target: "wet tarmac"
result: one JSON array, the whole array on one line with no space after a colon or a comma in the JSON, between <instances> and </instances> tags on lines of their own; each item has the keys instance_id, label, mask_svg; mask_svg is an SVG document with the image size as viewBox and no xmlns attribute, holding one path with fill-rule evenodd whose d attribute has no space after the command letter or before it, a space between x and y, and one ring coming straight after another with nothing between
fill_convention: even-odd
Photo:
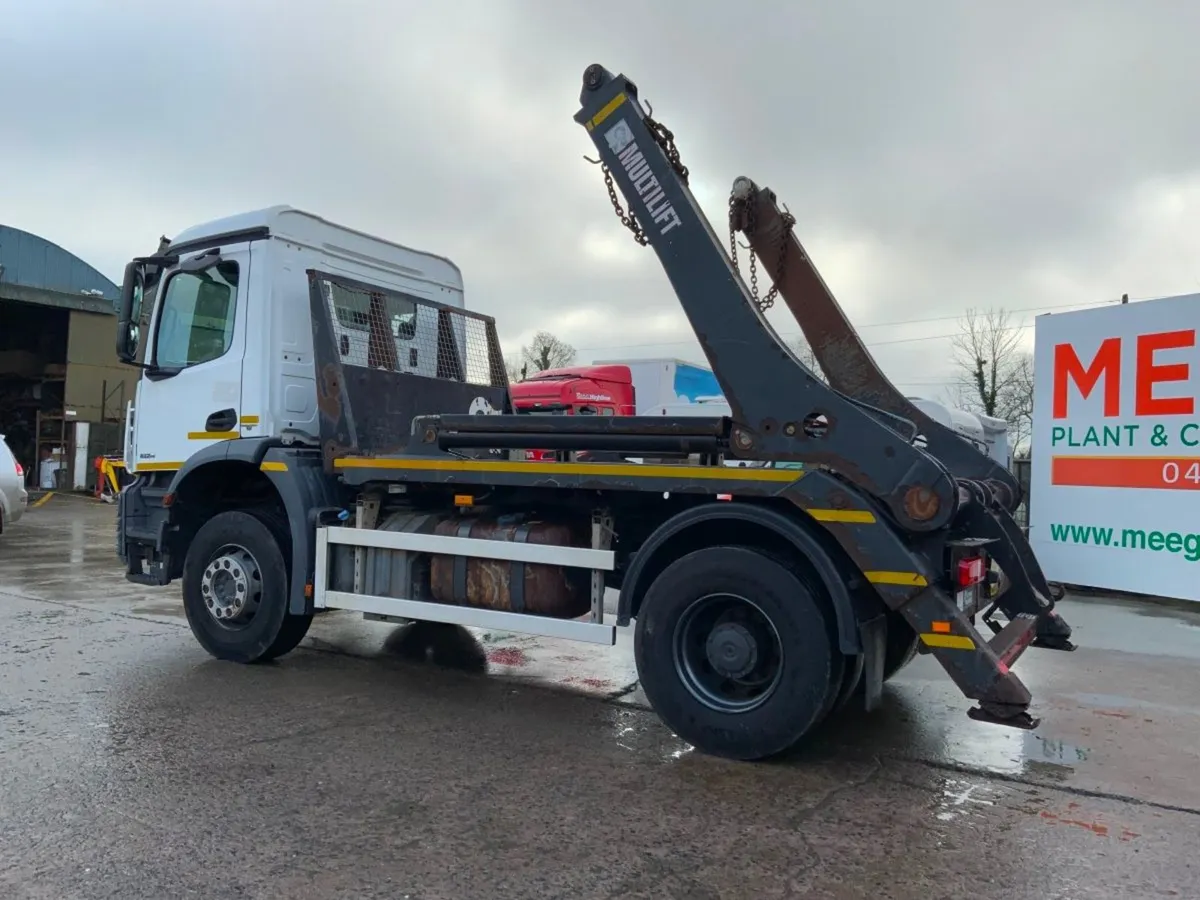
<instances>
[{"instance_id":1,"label":"wet tarmac","mask_svg":"<svg viewBox=\"0 0 1200 900\"><path fill-rule=\"evenodd\" d=\"M113 507L57 496L0 539L0 898L446 898L922 898L1200 898L1200 614L1089 597L1061 604L1082 648L1073 654L1030 650L1017 665L1038 699L1041 728L1028 734L969 721L964 701L929 659L919 659L887 688L885 709L869 716L852 711L827 724L812 748L784 762L754 765L717 761L690 750L656 720L638 691L627 636L611 651L530 638L439 628L395 628L336 613L318 618L303 648L271 666L242 667L213 661L194 643L179 608L177 587L149 589L126 584L114 557Z\"/></svg>"}]
</instances>

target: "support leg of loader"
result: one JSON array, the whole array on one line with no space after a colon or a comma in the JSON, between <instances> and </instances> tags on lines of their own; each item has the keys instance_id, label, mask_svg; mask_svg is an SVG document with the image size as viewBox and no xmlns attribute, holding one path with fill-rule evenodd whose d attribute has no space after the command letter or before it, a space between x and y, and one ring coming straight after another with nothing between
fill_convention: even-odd
<instances>
[{"instance_id":1,"label":"support leg of loader","mask_svg":"<svg viewBox=\"0 0 1200 900\"><path fill-rule=\"evenodd\" d=\"M1076 648L1070 638L1072 629L1054 609L1053 595L1036 558L1029 549L1019 527L1005 509L996 504L989 504L984 490L976 490L973 502L965 506L962 514L975 535L998 538L990 548L994 558L1009 579L1010 587L997 602L1000 608L1009 618L1022 613L1037 616L1036 636L1033 645L1042 648L1070 651Z\"/></svg>"}]
</instances>

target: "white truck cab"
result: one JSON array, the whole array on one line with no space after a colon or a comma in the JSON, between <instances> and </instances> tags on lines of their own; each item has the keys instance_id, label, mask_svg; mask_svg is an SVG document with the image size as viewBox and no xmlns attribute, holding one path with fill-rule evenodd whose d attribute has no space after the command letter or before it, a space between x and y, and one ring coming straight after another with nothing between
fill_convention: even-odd
<instances>
[{"instance_id":1,"label":"white truck cab","mask_svg":"<svg viewBox=\"0 0 1200 900\"><path fill-rule=\"evenodd\" d=\"M307 212L281 205L220 219L184 230L159 255L133 260L126 269L126 287L134 293L131 314L123 318L117 339L120 358L144 368L128 418L124 463L130 472L176 471L200 450L231 438L278 437L288 442L318 442L318 392L314 372L309 277L336 276L321 286L336 315L334 327L344 360L364 362L375 352L386 352L398 371L432 375L438 330L436 307L416 303L421 300L463 309L463 283L459 267L444 257L414 250L331 222ZM370 346L371 318L385 317L395 349ZM154 309L142 310L142 292L154 289ZM141 324L148 317L145 346L141 348Z\"/></svg>"}]
</instances>

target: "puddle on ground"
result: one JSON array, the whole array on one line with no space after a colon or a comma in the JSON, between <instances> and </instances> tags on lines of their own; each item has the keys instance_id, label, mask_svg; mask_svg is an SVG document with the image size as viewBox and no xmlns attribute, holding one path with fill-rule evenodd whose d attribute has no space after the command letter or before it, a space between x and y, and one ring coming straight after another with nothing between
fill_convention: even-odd
<instances>
[{"instance_id":1,"label":"puddle on ground","mask_svg":"<svg viewBox=\"0 0 1200 900\"><path fill-rule=\"evenodd\" d=\"M972 768L1013 776L1036 775L1048 780L1065 781L1079 766L1088 762L1090 750L1050 736L1032 732L992 729L952 729L946 738L944 761Z\"/></svg>"},{"instance_id":2,"label":"puddle on ground","mask_svg":"<svg viewBox=\"0 0 1200 900\"><path fill-rule=\"evenodd\" d=\"M827 753L862 752L865 747L886 756L917 760L935 765L1016 777L1034 775L1043 780L1058 782L1067 780L1079 766L1089 765L1091 749L1059 739L1049 730L1028 731L981 723L967 717L962 706L936 704L941 687L910 683L901 686L885 685L885 700L879 709L869 714L849 708L823 728L823 738L819 738L814 749Z\"/></svg>"},{"instance_id":3,"label":"puddle on ground","mask_svg":"<svg viewBox=\"0 0 1200 900\"><path fill-rule=\"evenodd\" d=\"M1024 742L1029 762L1046 762L1058 765L1071 766L1087 761L1091 752L1087 749L1061 740L1040 736L1036 732L1024 734Z\"/></svg>"},{"instance_id":4,"label":"puddle on ground","mask_svg":"<svg viewBox=\"0 0 1200 900\"><path fill-rule=\"evenodd\" d=\"M648 718L643 711L628 708L612 707L612 731L617 747L630 752L654 756L665 762L676 762L693 755L696 749L662 727L655 727L657 722Z\"/></svg>"}]
</instances>

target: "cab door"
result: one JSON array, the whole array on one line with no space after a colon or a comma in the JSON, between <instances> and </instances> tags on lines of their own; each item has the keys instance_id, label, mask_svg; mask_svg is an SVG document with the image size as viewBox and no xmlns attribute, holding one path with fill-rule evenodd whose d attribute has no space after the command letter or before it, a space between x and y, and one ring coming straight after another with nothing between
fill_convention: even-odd
<instances>
[{"instance_id":1,"label":"cab door","mask_svg":"<svg viewBox=\"0 0 1200 900\"><path fill-rule=\"evenodd\" d=\"M184 255L160 284L145 361L147 366L138 385L134 424L135 471L166 471L180 468L187 459L206 446L238 437L250 274L250 243L242 243Z\"/></svg>"}]
</instances>

